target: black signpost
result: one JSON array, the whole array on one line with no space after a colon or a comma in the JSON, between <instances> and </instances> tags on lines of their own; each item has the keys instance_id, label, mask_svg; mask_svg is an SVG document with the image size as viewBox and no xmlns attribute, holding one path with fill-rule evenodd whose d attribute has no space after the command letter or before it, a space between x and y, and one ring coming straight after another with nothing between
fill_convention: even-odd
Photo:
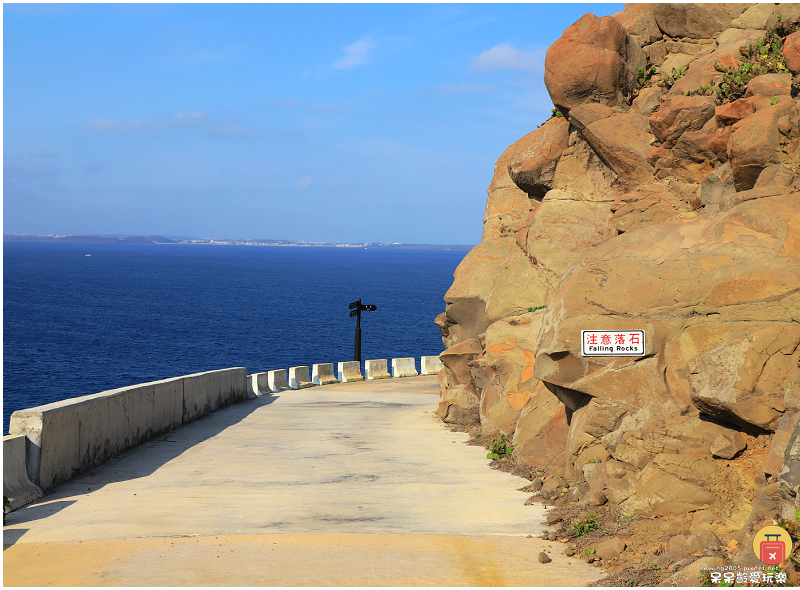
<instances>
[{"instance_id":1,"label":"black signpost","mask_svg":"<svg viewBox=\"0 0 800 590\"><path fill-rule=\"evenodd\" d=\"M376 311L376 305L365 305L361 303L360 297L358 300L349 304L350 313L350 317L357 317L357 323L355 331L355 338L354 361L361 361L361 329L360 325L361 311Z\"/></svg>"}]
</instances>

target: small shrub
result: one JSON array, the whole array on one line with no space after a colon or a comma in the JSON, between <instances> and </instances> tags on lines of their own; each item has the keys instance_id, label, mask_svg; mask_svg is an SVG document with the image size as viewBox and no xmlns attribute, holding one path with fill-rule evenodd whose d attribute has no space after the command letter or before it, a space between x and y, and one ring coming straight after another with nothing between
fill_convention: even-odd
<instances>
[{"instance_id":1,"label":"small shrub","mask_svg":"<svg viewBox=\"0 0 800 590\"><path fill-rule=\"evenodd\" d=\"M631 514L624 515L619 519L615 522L618 526L624 523L629 520L633 519L636 515L635 513L631 513Z\"/></svg>"},{"instance_id":2,"label":"small shrub","mask_svg":"<svg viewBox=\"0 0 800 590\"><path fill-rule=\"evenodd\" d=\"M786 36L798 29L798 23L786 24L779 18L778 23L774 29L768 31L764 37L756 42L741 47L739 51L742 64L737 67L725 68L719 61L715 65L715 69L723 74L723 79L716 90L717 98L717 104L734 101L744 96L748 82L756 77L769 73L783 73L788 71L783 54L783 43Z\"/></svg>"},{"instance_id":3,"label":"small shrub","mask_svg":"<svg viewBox=\"0 0 800 590\"><path fill-rule=\"evenodd\" d=\"M594 464L599 463L602 461L598 458L594 458L585 462L585 464Z\"/></svg>"},{"instance_id":4,"label":"small shrub","mask_svg":"<svg viewBox=\"0 0 800 590\"><path fill-rule=\"evenodd\" d=\"M504 434L501 434L500 438L491 444L490 451L487 455L487 458L493 460L499 460L506 456L510 456L513 452L514 446L510 444L510 441L506 438Z\"/></svg>"},{"instance_id":5,"label":"small shrub","mask_svg":"<svg viewBox=\"0 0 800 590\"><path fill-rule=\"evenodd\" d=\"M551 112L552 113L552 117L563 117L563 113L555 108L553 108Z\"/></svg>"},{"instance_id":6,"label":"small shrub","mask_svg":"<svg viewBox=\"0 0 800 590\"><path fill-rule=\"evenodd\" d=\"M770 104L773 105L778 104L778 100L777 96L773 96L771 99Z\"/></svg>"},{"instance_id":7,"label":"small shrub","mask_svg":"<svg viewBox=\"0 0 800 590\"><path fill-rule=\"evenodd\" d=\"M688 66L683 66L673 70L668 80L667 81L667 85L670 87L686 73L688 69Z\"/></svg>"},{"instance_id":8,"label":"small shrub","mask_svg":"<svg viewBox=\"0 0 800 590\"><path fill-rule=\"evenodd\" d=\"M543 306L528 307L527 310L528 312L532 312L537 311L537 310L546 308L546 305L541 305Z\"/></svg>"},{"instance_id":9,"label":"small shrub","mask_svg":"<svg viewBox=\"0 0 800 590\"><path fill-rule=\"evenodd\" d=\"M599 519L597 515L592 513L581 519L574 521L569 530L570 534L574 538L580 537L585 535L592 531L596 530L599 526Z\"/></svg>"},{"instance_id":10,"label":"small shrub","mask_svg":"<svg viewBox=\"0 0 800 590\"><path fill-rule=\"evenodd\" d=\"M638 88L643 87L651 78L656 72L656 68L652 67L648 70L646 70L641 66L637 68L636 84Z\"/></svg>"}]
</instances>

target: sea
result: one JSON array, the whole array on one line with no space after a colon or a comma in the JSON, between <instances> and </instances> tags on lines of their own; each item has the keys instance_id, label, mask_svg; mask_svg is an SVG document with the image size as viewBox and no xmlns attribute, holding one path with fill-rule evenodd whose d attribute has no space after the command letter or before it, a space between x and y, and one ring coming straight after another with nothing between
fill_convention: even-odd
<instances>
[{"instance_id":1,"label":"sea","mask_svg":"<svg viewBox=\"0 0 800 590\"><path fill-rule=\"evenodd\" d=\"M438 354L444 349L434 318L445 309L443 297L466 250L171 244L102 244L27 242L3 242L3 432L7 434L12 411L135 384L228 367L246 367L249 373L313 364L353 360L356 317L350 317L349 304L360 298L363 304L376 305L376 311L362 311L362 360L417 357Z\"/></svg>"}]
</instances>

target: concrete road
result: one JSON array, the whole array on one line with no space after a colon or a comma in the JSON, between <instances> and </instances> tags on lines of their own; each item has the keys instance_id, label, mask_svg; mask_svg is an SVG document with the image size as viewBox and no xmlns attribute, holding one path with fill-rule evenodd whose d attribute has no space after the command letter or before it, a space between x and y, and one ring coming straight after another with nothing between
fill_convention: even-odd
<instances>
[{"instance_id":1,"label":"concrete road","mask_svg":"<svg viewBox=\"0 0 800 590\"><path fill-rule=\"evenodd\" d=\"M489 468L484 448L464 445L467 435L449 432L433 415L439 395L434 376L340 384L287 392L229 407L149 442L65 484L40 501L11 514L4 529L4 585L19 586L195 586L481 586L486 585L579 586L600 578L600 572L579 560L565 557L561 546L534 538L543 531L541 506L523 506L528 494L518 491L528 481ZM537 560L540 551L547 552L554 561L543 565Z\"/></svg>"}]
</instances>

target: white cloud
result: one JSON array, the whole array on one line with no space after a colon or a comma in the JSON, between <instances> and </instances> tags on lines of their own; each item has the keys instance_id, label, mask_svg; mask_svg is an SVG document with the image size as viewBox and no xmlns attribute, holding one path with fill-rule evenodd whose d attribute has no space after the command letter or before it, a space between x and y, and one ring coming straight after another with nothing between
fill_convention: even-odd
<instances>
[{"instance_id":1,"label":"white cloud","mask_svg":"<svg viewBox=\"0 0 800 590\"><path fill-rule=\"evenodd\" d=\"M111 133L131 135L135 134L148 135L170 132L199 132L214 136L239 139L244 138L261 138L284 139L297 137L297 133L276 131L264 131L235 120L213 118L202 112L198 111L186 114L179 109L173 117L160 119L139 119L128 122L119 121L112 119L103 119L86 122L83 128L94 133Z\"/></svg>"},{"instance_id":2,"label":"white cloud","mask_svg":"<svg viewBox=\"0 0 800 590\"><path fill-rule=\"evenodd\" d=\"M373 35L368 35L342 48L344 55L332 64L335 69L346 69L363 65L367 61L370 52L378 46Z\"/></svg>"},{"instance_id":3,"label":"white cloud","mask_svg":"<svg viewBox=\"0 0 800 590\"><path fill-rule=\"evenodd\" d=\"M310 187L315 184L315 179L311 176L307 176L295 182L295 187L301 189L311 188Z\"/></svg>"},{"instance_id":4,"label":"white cloud","mask_svg":"<svg viewBox=\"0 0 800 590\"><path fill-rule=\"evenodd\" d=\"M510 70L543 72L546 49L525 50L516 48L511 43L502 43L480 53L477 57L471 58L470 70L477 72L486 72L503 69Z\"/></svg>"}]
</instances>

